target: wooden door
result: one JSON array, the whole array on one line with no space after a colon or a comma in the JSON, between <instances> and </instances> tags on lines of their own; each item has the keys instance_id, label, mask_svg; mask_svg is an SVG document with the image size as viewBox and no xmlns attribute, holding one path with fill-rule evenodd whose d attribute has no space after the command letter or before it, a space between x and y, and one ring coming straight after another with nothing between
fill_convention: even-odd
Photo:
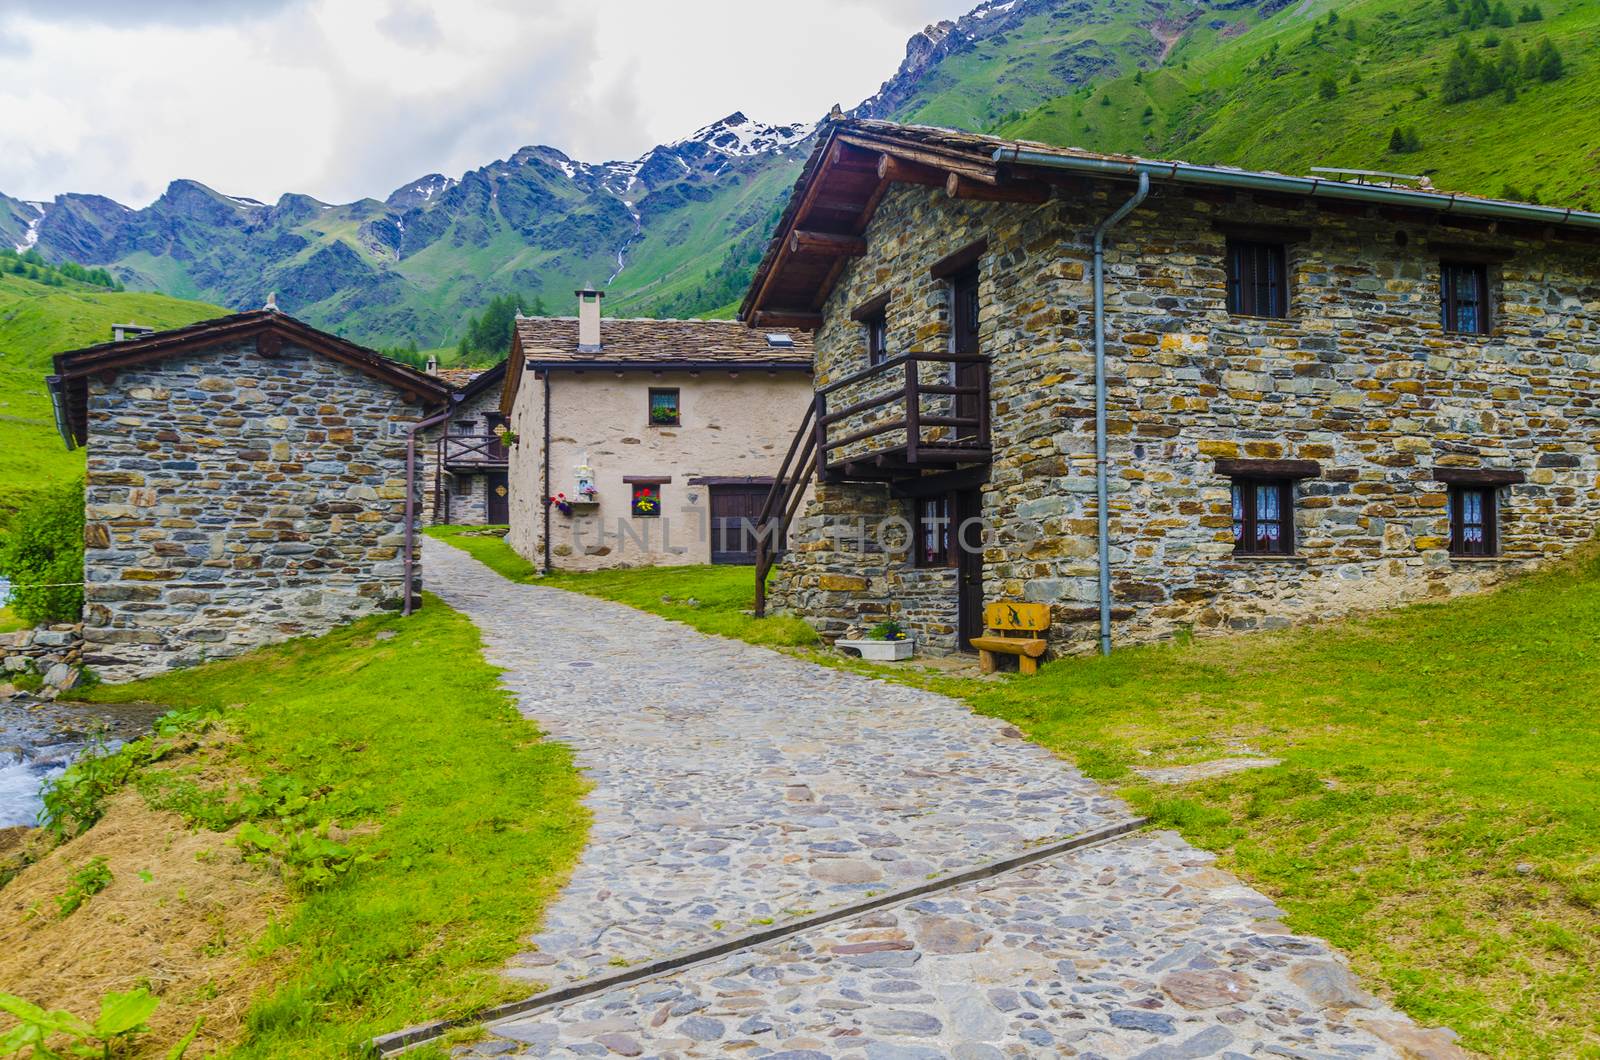
<instances>
[{"instance_id":1,"label":"wooden door","mask_svg":"<svg viewBox=\"0 0 1600 1060\"><path fill-rule=\"evenodd\" d=\"M979 274L975 268L959 274L952 279L951 308L952 314L951 353L980 354L979 327ZM966 387L977 387L981 380L981 367L973 364L958 364L952 374L954 385ZM978 418L981 394L959 394L953 403L956 417ZM960 439L974 438L978 432L977 426L956 428L955 436Z\"/></svg>"},{"instance_id":2,"label":"wooden door","mask_svg":"<svg viewBox=\"0 0 1600 1060\"><path fill-rule=\"evenodd\" d=\"M486 517L488 525L507 525L509 521L509 493L507 472L494 472L486 475L487 500L486 505Z\"/></svg>"},{"instance_id":3,"label":"wooden door","mask_svg":"<svg viewBox=\"0 0 1600 1060\"><path fill-rule=\"evenodd\" d=\"M716 564L754 564L756 547L755 527L771 484L740 484L716 485L710 487L710 501L711 563Z\"/></svg>"},{"instance_id":4,"label":"wooden door","mask_svg":"<svg viewBox=\"0 0 1600 1060\"><path fill-rule=\"evenodd\" d=\"M983 635L983 611L984 607L982 557L983 544L981 491L965 490L956 493L953 508L954 530L951 543L957 554L958 583L957 620L960 651L972 652L971 639Z\"/></svg>"}]
</instances>

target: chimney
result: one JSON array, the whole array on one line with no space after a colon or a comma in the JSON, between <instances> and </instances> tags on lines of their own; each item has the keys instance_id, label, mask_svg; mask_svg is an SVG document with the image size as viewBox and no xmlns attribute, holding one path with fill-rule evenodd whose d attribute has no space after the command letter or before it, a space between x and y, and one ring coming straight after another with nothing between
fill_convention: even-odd
<instances>
[{"instance_id":1,"label":"chimney","mask_svg":"<svg viewBox=\"0 0 1600 1060\"><path fill-rule=\"evenodd\" d=\"M578 348L580 352L593 353L600 352L602 348L601 331L601 303L604 293L594 289L592 285L574 293L579 297L579 331Z\"/></svg>"},{"instance_id":2,"label":"chimney","mask_svg":"<svg viewBox=\"0 0 1600 1060\"><path fill-rule=\"evenodd\" d=\"M113 342L120 342L130 339L136 339L154 332L154 327L130 323L117 324L112 325Z\"/></svg>"},{"instance_id":3,"label":"chimney","mask_svg":"<svg viewBox=\"0 0 1600 1060\"><path fill-rule=\"evenodd\" d=\"M437 375L439 367L437 356L431 355L426 359L426 373Z\"/></svg>"}]
</instances>

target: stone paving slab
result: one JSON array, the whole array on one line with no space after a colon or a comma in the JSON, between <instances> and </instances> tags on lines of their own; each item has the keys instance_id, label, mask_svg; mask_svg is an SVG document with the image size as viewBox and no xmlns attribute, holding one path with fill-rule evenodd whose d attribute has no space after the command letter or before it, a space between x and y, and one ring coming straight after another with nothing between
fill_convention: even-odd
<instances>
[{"instance_id":1,"label":"stone paving slab","mask_svg":"<svg viewBox=\"0 0 1600 1060\"><path fill-rule=\"evenodd\" d=\"M502 667L523 712L571 748L594 788L585 800L595 817L588 845L567 887L549 909L544 927L509 974L556 987L625 965L699 948L767 923L848 903L1126 820L1132 813L1073 768L999 721L978 716L949 698L824 667L688 628L624 606L554 589L510 583L457 549L428 538L425 545L430 588L480 626L490 663Z\"/></svg>"},{"instance_id":2,"label":"stone paving slab","mask_svg":"<svg viewBox=\"0 0 1600 1060\"><path fill-rule=\"evenodd\" d=\"M1340 958L1319 940L1289 934L1279 922L1277 908L1172 833L1141 833L746 951L539 1014L494 1025L486 1042L456 1049L459 1056L741 1056L803 1060L982 1060L1055 1056L1180 1058L1253 1056L1366 1058L1454 1054L1448 1032L1424 1032L1360 989Z\"/></svg>"},{"instance_id":3,"label":"stone paving slab","mask_svg":"<svg viewBox=\"0 0 1600 1060\"><path fill-rule=\"evenodd\" d=\"M596 823L574 876L509 974L543 985L564 986L625 965L693 952L765 924L846 904L1127 820L1129 810L1063 761L957 701L713 637L632 609L552 589L511 584L447 544L425 542L430 587L475 621L523 712L572 748L594 786L587 799ZM1039 1057L1458 1056L1446 1031L1425 1031L1362 992L1326 943L1286 933L1272 904L1175 835L1142 833L822 927L503 1024L459 1055L757 1057L787 1060Z\"/></svg>"}]
</instances>

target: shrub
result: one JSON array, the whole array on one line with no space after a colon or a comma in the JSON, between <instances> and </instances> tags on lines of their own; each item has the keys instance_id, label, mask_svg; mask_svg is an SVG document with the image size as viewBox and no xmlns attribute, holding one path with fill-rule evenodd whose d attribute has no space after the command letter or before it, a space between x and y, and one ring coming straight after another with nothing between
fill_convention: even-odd
<instances>
[{"instance_id":1,"label":"shrub","mask_svg":"<svg viewBox=\"0 0 1600 1060\"><path fill-rule=\"evenodd\" d=\"M1339 95L1337 84L1332 77L1325 77L1321 79L1319 86L1319 94L1322 100L1333 100Z\"/></svg>"},{"instance_id":2,"label":"shrub","mask_svg":"<svg viewBox=\"0 0 1600 1060\"><path fill-rule=\"evenodd\" d=\"M76 911L89 898L105 889L112 882L113 877L104 857L95 857L85 864L71 877L68 889L57 898L59 918L64 919Z\"/></svg>"},{"instance_id":3,"label":"shrub","mask_svg":"<svg viewBox=\"0 0 1600 1060\"><path fill-rule=\"evenodd\" d=\"M78 621L83 604L84 514L82 481L76 480L47 488L28 499L14 517L0 549L0 572L13 582L11 607L19 617L31 623Z\"/></svg>"},{"instance_id":4,"label":"shrub","mask_svg":"<svg viewBox=\"0 0 1600 1060\"><path fill-rule=\"evenodd\" d=\"M1395 126L1390 136L1388 148L1389 152L1398 154L1403 153L1412 153L1421 149L1420 137L1413 127L1407 127Z\"/></svg>"}]
</instances>

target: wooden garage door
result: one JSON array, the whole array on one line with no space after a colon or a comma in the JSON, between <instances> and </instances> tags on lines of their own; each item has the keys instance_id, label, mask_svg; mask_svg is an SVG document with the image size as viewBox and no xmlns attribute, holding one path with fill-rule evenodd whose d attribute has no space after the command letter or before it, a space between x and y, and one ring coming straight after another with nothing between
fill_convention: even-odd
<instances>
[{"instance_id":1,"label":"wooden garage door","mask_svg":"<svg viewBox=\"0 0 1600 1060\"><path fill-rule=\"evenodd\" d=\"M770 488L770 484L741 484L737 485L711 485L710 490L711 514L711 561L715 564L753 564L755 560L756 537L752 532Z\"/></svg>"}]
</instances>

